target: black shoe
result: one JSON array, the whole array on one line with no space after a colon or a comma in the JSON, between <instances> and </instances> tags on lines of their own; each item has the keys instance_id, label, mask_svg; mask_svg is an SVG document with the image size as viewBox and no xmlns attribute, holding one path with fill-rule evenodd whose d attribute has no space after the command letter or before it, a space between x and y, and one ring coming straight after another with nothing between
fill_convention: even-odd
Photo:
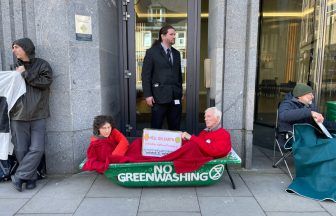
<instances>
[{"instance_id":1,"label":"black shoe","mask_svg":"<svg viewBox=\"0 0 336 216\"><path fill-rule=\"evenodd\" d=\"M26 183L26 189L30 190L36 188L36 180L27 180Z\"/></svg>"},{"instance_id":2,"label":"black shoe","mask_svg":"<svg viewBox=\"0 0 336 216\"><path fill-rule=\"evenodd\" d=\"M12 184L12 185L17 191L22 192L22 187L23 181L21 179L17 178L13 175L11 176Z\"/></svg>"}]
</instances>

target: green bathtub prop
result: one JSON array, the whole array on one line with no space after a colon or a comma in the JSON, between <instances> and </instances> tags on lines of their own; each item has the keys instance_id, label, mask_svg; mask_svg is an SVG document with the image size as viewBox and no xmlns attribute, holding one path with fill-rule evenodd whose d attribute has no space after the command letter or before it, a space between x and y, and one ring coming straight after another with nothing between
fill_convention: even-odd
<instances>
[{"instance_id":1,"label":"green bathtub prop","mask_svg":"<svg viewBox=\"0 0 336 216\"><path fill-rule=\"evenodd\" d=\"M154 162L132 163L110 164L108 169L104 173L107 178L116 184L127 187L142 187L165 186L201 186L214 184L220 180L225 170L226 170L229 176L233 189L235 189L235 185L228 168L228 164L241 164L241 160L234 150L230 150L232 151L225 157L212 160L205 164L199 169L193 172L177 174L174 170L173 162ZM82 168L85 162L84 160L79 167Z\"/></svg>"}]
</instances>

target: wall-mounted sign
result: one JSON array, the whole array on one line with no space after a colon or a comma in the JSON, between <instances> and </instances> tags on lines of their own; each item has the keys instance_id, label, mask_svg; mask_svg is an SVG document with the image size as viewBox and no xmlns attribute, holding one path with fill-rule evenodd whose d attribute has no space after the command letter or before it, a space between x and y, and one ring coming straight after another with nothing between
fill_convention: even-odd
<instances>
[{"instance_id":1,"label":"wall-mounted sign","mask_svg":"<svg viewBox=\"0 0 336 216\"><path fill-rule=\"evenodd\" d=\"M147 31L143 32L143 46L146 47L150 47L152 43L152 36L150 31Z\"/></svg>"},{"instance_id":2,"label":"wall-mounted sign","mask_svg":"<svg viewBox=\"0 0 336 216\"><path fill-rule=\"evenodd\" d=\"M143 131L142 154L144 156L149 156L160 157L170 153L180 148L181 146L181 132L179 131L160 130L148 129L144 129Z\"/></svg>"},{"instance_id":3,"label":"wall-mounted sign","mask_svg":"<svg viewBox=\"0 0 336 216\"><path fill-rule=\"evenodd\" d=\"M92 27L91 16L89 16L75 15L75 20L76 36L76 40L85 41L92 41Z\"/></svg>"}]
</instances>

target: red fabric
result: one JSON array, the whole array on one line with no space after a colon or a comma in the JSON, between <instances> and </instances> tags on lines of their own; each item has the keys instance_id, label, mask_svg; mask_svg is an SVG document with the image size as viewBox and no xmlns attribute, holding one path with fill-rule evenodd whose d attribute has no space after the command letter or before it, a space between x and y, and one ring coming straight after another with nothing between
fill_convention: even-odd
<instances>
[{"instance_id":1,"label":"red fabric","mask_svg":"<svg viewBox=\"0 0 336 216\"><path fill-rule=\"evenodd\" d=\"M208 156L215 157L217 158L226 156L231 150L231 141L229 132L222 128L212 132L208 132L204 130L200 132L201 133L197 136L192 135L190 140L197 143L203 153Z\"/></svg>"},{"instance_id":2,"label":"red fabric","mask_svg":"<svg viewBox=\"0 0 336 216\"><path fill-rule=\"evenodd\" d=\"M109 156L123 156L127 150L129 145L127 140L125 136L115 128L111 132L110 137L101 139L96 137L91 137L91 141L89 147L87 151L87 160L83 167L83 170L95 170L98 172L103 173L108 167L109 163Z\"/></svg>"},{"instance_id":3,"label":"red fabric","mask_svg":"<svg viewBox=\"0 0 336 216\"><path fill-rule=\"evenodd\" d=\"M162 157L152 157L142 156L141 152L142 146L142 140L143 139L139 138L133 141L125 155L126 156L122 156L110 155L108 159L109 163L144 162L151 162L172 161L174 165L175 171L177 173L193 172L198 169L207 162L215 158L222 157L226 156L231 150L231 145L230 136L228 132L221 128L215 131L211 132L202 131L198 137L192 136L190 141L183 142L182 147L175 151ZM103 168L101 169L95 169L99 172L104 171L108 168L108 164L105 163L105 167L93 167L96 168Z\"/></svg>"},{"instance_id":4,"label":"red fabric","mask_svg":"<svg viewBox=\"0 0 336 216\"><path fill-rule=\"evenodd\" d=\"M162 157L154 157L142 156L141 152L142 146L142 138L137 138L139 139L134 140L125 156L126 157L118 158L114 157L110 157L110 163L141 162L153 162L172 161L174 165L175 171L177 173L182 173L195 171L199 168L205 163L213 159L212 157L205 156L200 150L196 143L192 142L186 142L182 147L175 151Z\"/></svg>"},{"instance_id":5,"label":"red fabric","mask_svg":"<svg viewBox=\"0 0 336 216\"><path fill-rule=\"evenodd\" d=\"M128 149L129 143L126 137L120 132L116 129L112 129L114 130L112 131L110 137L113 137L115 141L116 142L118 143L114 150L113 149L112 155L116 155L121 156L125 155Z\"/></svg>"}]
</instances>

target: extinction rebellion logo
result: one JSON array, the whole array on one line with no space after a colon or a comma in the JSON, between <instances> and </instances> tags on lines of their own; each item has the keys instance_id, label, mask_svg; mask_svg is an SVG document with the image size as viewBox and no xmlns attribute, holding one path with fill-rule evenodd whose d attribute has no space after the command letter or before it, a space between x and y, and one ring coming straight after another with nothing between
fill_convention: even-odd
<instances>
[{"instance_id":1,"label":"extinction rebellion logo","mask_svg":"<svg viewBox=\"0 0 336 216\"><path fill-rule=\"evenodd\" d=\"M213 180L217 180L223 175L224 169L224 165L220 164L213 166L209 172L202 172L184 173L178 174L173 171L173 165L155 165L153 168L153 172L130 173L120 173L117 177L119 182L168 182L191 181L208 181L209 179Z\"/></svg>"},{"instance_id":2,"label":"extinction rebellion logo","mask_svg":"<svg viewBox=\"0 0 336 216\"><path fill-rule=\"evenodd\" d=\"M214 166L209 172L209 177L213 180L218 180L222 175L224 171L224 165L222 164L221 164Z\"/></svg>"}]
</instances>

